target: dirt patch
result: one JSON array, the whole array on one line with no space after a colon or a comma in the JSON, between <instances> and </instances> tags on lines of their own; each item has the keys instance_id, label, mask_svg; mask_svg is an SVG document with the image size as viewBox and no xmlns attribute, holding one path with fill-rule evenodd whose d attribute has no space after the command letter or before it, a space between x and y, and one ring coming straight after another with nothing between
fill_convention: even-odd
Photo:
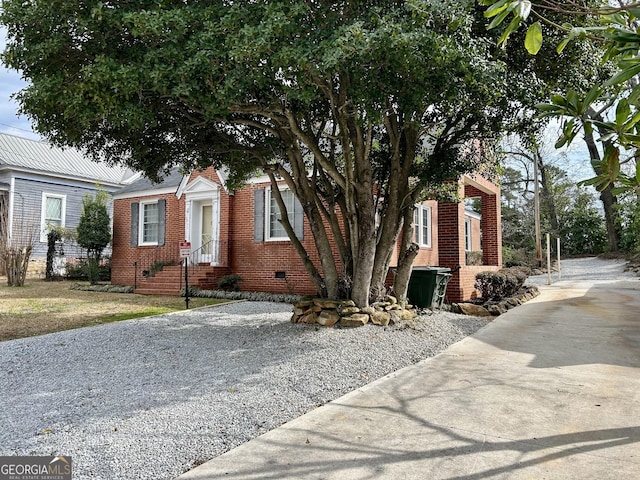
<instances>
[{"instance_id":1,"label":"dirt patch","mask_svg":"<svg viewBox=\"0 0 640 480\"><path fill-rule=\"evenodd\" d=\"M184 297L152 296L71 290L71 282L62 281L56 282L48 282L38 279L28 279L24 287L7 287L6 277L0 277L0 341L33 336L76 328L165 313L185 309ZM193 308L221 303L225 301L206 298L191 298L189 306Z\"/></svg>"}]
</instances>

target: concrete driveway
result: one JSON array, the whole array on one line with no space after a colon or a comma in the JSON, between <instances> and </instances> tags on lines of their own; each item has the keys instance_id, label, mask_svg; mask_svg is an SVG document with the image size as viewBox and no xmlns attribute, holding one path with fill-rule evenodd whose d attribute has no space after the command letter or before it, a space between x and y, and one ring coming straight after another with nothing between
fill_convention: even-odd
<instances>
[{"instance_id":1,"label":"concrete driveway","mask_svg":"<svg viewBox=\"0 0 640 480\"><path fill-rule=\"evenodd\" d=\"M180 477L185 479L466 479L640 479L640 282L634 278L624 278L620 268L596 280L584 280L575 275L550 286L541 286L541 296L497 318L492 324L458 343L441 354L372 383L210 461Z\"/></svg>"}]
</instances>

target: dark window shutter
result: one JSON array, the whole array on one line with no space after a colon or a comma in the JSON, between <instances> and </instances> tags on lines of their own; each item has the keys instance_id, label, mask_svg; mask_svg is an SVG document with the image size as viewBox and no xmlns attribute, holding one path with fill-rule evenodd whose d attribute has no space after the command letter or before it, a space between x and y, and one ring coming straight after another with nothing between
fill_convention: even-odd
<instances>
[{"instance_id":1,"label":"dark window shutter","mask_svg":"<svg viewBox=\"0 0 640 480\"><path fill-rule=\"evenodd\" d=\"M295 235L299 240L303 240L304 215L304 212L301 204L297 198L294 198L294 224L293 226Z\"/></svg>"},{"instance_id":2,"label":"dark window shutter","mask_svg":"<svg viewBox=\"0 0 640 480\"><path fill-rule=\"evenodd\" d=\"M254 192L254 239L256 242L260 242L264 241L265 208L265 193L264 189L255 189Z\"/></svg>"},{"instance_id":3,"label":"dark window shutter","mask_svg":"<svg viewBox=\"0 0 640 480\"><path fill-rule=\"evenodd\" d=\"M158 199L158 245L162 247L165 243L166 217L166 200L162 199Z\"/></svg>"},{"instance_id":4,"label":"dark window shutter","mask_svg":"<svg viewBox=\"0 0 640 480\"><path fill-rule=\"evenodd\" d=\"M132 246L138 246L139 224L139 202L131 202L131 221L130 244Z\"/></svg>"}]
</instances>

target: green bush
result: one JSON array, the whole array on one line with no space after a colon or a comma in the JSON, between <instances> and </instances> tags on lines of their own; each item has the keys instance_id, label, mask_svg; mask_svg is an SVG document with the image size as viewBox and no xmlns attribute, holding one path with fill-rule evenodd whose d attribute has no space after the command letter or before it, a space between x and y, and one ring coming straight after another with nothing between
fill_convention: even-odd
<instances>
[{"instance_id":1,"label":"green bush","mask_svg":"<svg viewBox=\"0 0 640 480\"><path fill-rule=\"evenodd\" d=\"M224 276L220 278L217 284L218 288L222 290L239 291L239 283L243 280L240 276L236 274L230 274Z\"/></svg>"},{"instance_id":2,"label":"green bush","mask_svg":"<svg viewBox=\"0 0 640 480\"><path fill-rule=\"evenodd\" d=\"M531 273L531 269L527 267L511 267L502 269L498 271L490 271L480 272L476 275L475 288L481 292L482 296L486 300L497 300L510 297L514 295L523 287L526 280Z\"/></svg>"},{"instance_id":3,"label":"green bush","mask_svg":"<svg viewBox=\"0 0 640 480\"><path fill-rule=\"evenodd\" d=\"M87 259L81 259L77 262L72 264L67 262L65 269L65 278L69 280L84 281L89 281L89 264ZM98 266L97 280L103 282L109 282L111 279L111 264L110 259L106 259Z\"/></svg>"},{"instance_id":4,"label":"green bush","mask_svg":"<svg viewBox=\"0 0 640 480\"><path fill-rule=\"evenodd\" d=\"M300 300L301 296L299 295L280 293L256 292L225 291L223 290L201 290L191 286L189 288L189 297L211 298L231 300L261 301L283 303L290 303L292 304ZM185 293L185 289L184 288L181 293L183 297Z\"/></svg>"}]
</instances>

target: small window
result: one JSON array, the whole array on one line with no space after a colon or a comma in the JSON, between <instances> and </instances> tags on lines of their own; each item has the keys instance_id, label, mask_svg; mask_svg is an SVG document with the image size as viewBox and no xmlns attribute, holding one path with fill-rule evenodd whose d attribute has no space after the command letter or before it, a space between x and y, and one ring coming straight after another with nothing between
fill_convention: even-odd
<instances>
[{"instance_id":1,"label":"small window","mask_svg":"<svg viewBox=\"0 0 640 480\"><path fill-rule=\"evenodd\" d=\"M47 242L47 234L50 227L65 227L66 197L67 196L43 193L42 196L42 213L40 242Z\"/></svg>"},{"instance_id":2,"label":"small window","mask_svg":"<svg viewBox=\"0 0 640 480\"><path fill-rule=\"evenodd\" d=\"M423 247L431 247L431 208L424 205L418 205L414 211L414 241Z\"/></svg>"},{"instance_id":3,"label":"small window","mask_svg":"<svg viewBox=\"0 0 640 480\"><path fill-rule=\"evenodd\" d=\"M267 200L266 202L269 214L266 219L266 240L290 240L280 220L281 216L280 212L280 208L275 198L271 193L271 189L266 189ZM287 215L292 226L295 224L295 211L299 203L295 201L295 197L291 190L280 190L280 194L284 203L287 208Z\"/></svg>"},{"instance_id":4,"label":"small window","mask_svg":"<svg viewBox=\"0 0 640 480\"><path fill-rule=\"evenodd\" d=\"M141 203L140 216L141 214L140 223L140 245L157 245L158 243L159 222L158 207L157 201L152 203Z\"/></svg>"},{"instance_id":5,"label":"small window","mask_svg":"<svg viewBox=\"0 0 640 480\"><path fill-rule=\"evenodd\" d=\"M465 250L467 251L471 251L472 249L472 236L471 219L469 218L465 218L464 222L465 226Z\"/></svg>"}]
</instances>

